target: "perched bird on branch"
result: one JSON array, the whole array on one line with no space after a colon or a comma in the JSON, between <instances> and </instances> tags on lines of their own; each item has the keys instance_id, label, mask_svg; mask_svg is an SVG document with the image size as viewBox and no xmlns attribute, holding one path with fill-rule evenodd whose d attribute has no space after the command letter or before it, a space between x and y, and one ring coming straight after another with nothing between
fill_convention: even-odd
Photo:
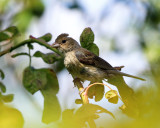
<instances>
[{"instance_id":1,"label":"perched bird on branch","mask_svg":"<svg viewBox=\"0 0 160 128\"><path fill-rule=\"evenodd\" d=\"M124 73L120 71L116 68L112 67L108 62L103 59L99 57L93 53L84 48L83 48L79 45L77 41L70 37L68 37L69 35L64 33L64 34L59 35L56 39L54 45L53 43L52 47L56 48L61 52L64 54L64 64L67 69L74 79L78 78L82 81L89 80L87 81L96 82L101 81L106 79L115 78L119 76L125 76L137 79L142 80L144 81L145 79L139 77Z\"/></svg>"}]
</instances>

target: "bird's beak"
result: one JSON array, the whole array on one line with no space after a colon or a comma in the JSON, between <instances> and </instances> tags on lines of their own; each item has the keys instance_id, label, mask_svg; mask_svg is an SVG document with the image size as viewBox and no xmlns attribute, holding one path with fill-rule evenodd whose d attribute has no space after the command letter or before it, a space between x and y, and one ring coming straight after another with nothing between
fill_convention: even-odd
<instances>
[{"instance_id":1,"label":"bird's beak","mask_svg":"<svg viewBox=\"0 0 160 128\"><path fill-rule=\"evenodd\" d=\"M55 43L52 44L51 47L56 48L60 47L60 45L59 44L55 42Z\"/></svg>"}]
</instances>

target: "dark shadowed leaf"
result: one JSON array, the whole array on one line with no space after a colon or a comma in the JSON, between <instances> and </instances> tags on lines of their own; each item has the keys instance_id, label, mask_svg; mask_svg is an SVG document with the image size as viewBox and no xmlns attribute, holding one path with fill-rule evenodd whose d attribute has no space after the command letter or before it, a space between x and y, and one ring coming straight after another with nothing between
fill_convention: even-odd
<instances>
[{"instance_id":1,"label":"dark shadowed leaf","mask_svg":"<svg viewBox=\"0 0 160 128\"><path fill-rule=\"evenodd\" d=\"M18 54L14 54L10 57L14 58L18 56L20 56L24 55L29 56L29 54L27 53L16 53Z\"/></svg>"},{"instance_id":2,"label":"dark shadowed leaf","mask_svg":"<svg viewBox=\"0 0 160 128\"><path fill-rule=\"evenodd\" d=\"M3 93L7 92L6 91L6 87L5 86L1 81L0 83L0 88Z\"/></svg>"},{"instance_id":3,"label":"dark shadowed leaf","mask_svg":"<svg viewBox=\"0 0 160 128\"><path fill-rule=\"evenodd\" d=\"M2 100L5 102L12 102L14 97L14 95L13 94L10 94L6 95L2 95Z\"/></svg>"},{"instance_id":4,"label":"dark shadowed leaf","mask_svg":"<svg viewBox=\"0 0 160 128\"><path fill-rule=\"evenodd\" d=\"M9 27L6 29L0 32L0 42L3 41L8 40L16 36L16 34L17 36L19 32L17 28L18 27L12 26L10 27Z\"/></svg>"},{"instance_id":5,"label":"dark shadowed leaf","mask_svg":"<svg viewBox=\"0 0 160 128\"><path fill-rule=\"evenodd\" d=\"M51 69L42 69L44 73L46 73L47 82L45 88L42 89L41 92L43 94L44 98L44 107L42 121L47 124L52 122L58 120L61 114L61 110L59 102L56 95L57 94L59 90L59 86L57 78L55 72Z\"/></svg>"},{"instance_id":6,"label":"dark shadowed leaf","mask_svg":"<svg viewBox=\"0 0 160 128\"><path fill-rule=\"evenodd\" d=\"M45 7L43 2L41 1L43 0L36 0L32 1L28 1L27 7L28 11L29 11L35 16L39 17L43 14Z\"/></svg>"},{"instance_id":7,"label":"dark shadowed leaf","mask_svg":"<svg viewBox=\"0 0 160 128\"><path fill-rule=\"evenodd\" d=\"M41 69L35 69L31 67L28 67L24 70L23 75L23 84L26 89L32 94L33 94L39 90L44 88L47 82L46 74L44 73L43 72Z\"/></svg>"},{"instance_id":8,"label":"dark shadowed leaf","mask_svg":"<svg viewBox=\"0 0 160 128\"><path fill-rule=\"evenodd\" d=\"M5 75L3 71L0 69L0 75L2 79L4 79Z\"/></svg>"},{"instance_id":9,"label":"dark shadowed leaf","mask_svg":"<svg viewBox=\"0 0 160 128\"><path fill-rule=\"evenodd\" d=\"M36 57L40 57L44 60L43 61L49 64L52 64L56 61L60 59L60 56L58 54L54 53L49 53L45 54L39 51L38 51L32 56Z\"/></svg>"},{"instance_id":10,"label":"dark shadowed leaf","mask_svg":"<svg viewBox=\"0 0 160 128\"><path fill-rule=\"evenodd\" d=\"M62 71L65 67L64 64L64 59L63 58L61 59L60 60L55 62L54 65L55 71L58 72Z\"/></svg>"},{"instance_id":11,"label":"dark shadowed leaf","mask_svg":"<svg viewBox=\"0 0 160 128\"><path fill-rule=\"evenodd\" d=\"M117 104L118 102L118 94L116 90L111 90L107 92L106 91L105 98L108 99L109 102L112 103Z\"/></svg>"},{"instance_id":12,"label":"dark shadowed leaf","mask_svg":"<svg viewBox=\"0 0 160 128\"><path fill-rule=\"evenodd\" d=\"M7 33L1 32L0 33L0 43L2 41L9 40L11 36L10 37Z\"/></svg>"},{"instance_id":13,"label":"dark shadowed leaf","mask_svg":"<svg viewBox=\"0 0 160 128\"><path fill-rule=\"evenodd\" d=\"M88 97L92 99L93 99L94 96L95 98L95 100L96 102L101 100L103 98L104 94L104 86L100 85L93 85L95 86L91 86L88 91ZM91 82L90 84L92 84Z\"/></svg>"},{"instance_id":14,"label":"dark shadowed leaf","mask_svg":"<svg viewBox=\"0 0 160 128\"><path fill-rule=\"evenodd\" d=\"M114 118L116 117L110 112L102 107L98 105L92 104L85 104L83 105L76 111L75 116L76 116L83 120L85 119L85 121L92 119L94 120L95 119L99 118L99 115L98 114L102 113L106 113L110 115Z\"/></svg>"},{"instance_id":15,"label":"dark shadowed leaf","mask_svg":"<svg viewBox=\"0 0 160 128\"><path fill-rule=\"evenodd\" d=\"M29 67L28 67L24 70L23 77L23 84L26 89L31 93L33 94L39 90L40 90L44 98L44 107L42 119L43 122L48 124L59 119L61 112L61 110L59 102L56 95L57 94L59 90L59 86L57 78L55 72L51 69L46 69L44 68L40 69L36 69Z\"/></svg>"},{"instance_id":16,"label":"dark shadowed leaf","mask_svg":"<svg viewBox=\"0 0 160 128\"><path fill-rule=\"evenodd\" d=\"M33 45L30 43L28 44L27 45L29 49L34 49Z\"/></svg>"}]
</instances>

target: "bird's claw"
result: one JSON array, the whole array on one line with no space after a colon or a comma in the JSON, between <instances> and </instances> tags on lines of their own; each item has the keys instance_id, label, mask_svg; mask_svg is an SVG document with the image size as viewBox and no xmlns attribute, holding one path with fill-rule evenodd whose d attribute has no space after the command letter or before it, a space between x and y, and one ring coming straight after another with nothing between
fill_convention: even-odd
<instances>
[{"instance_id":1,"label":"bird's claw","mask_svg":"<svg viewBox=\"0 0 160 128\"><path fill-rule=\"evenodd\" d=\"M82 82L80 78L74 78L73 83L74 83L74 87L77 87L77 84L83 84L80 82Z\"/></svg>"}]
</instances>

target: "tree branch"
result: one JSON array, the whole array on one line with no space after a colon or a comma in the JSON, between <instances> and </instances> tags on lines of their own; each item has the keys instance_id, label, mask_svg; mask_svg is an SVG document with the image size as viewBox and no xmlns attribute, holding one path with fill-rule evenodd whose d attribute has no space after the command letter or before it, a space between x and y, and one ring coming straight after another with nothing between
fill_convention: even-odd
<instances>
[{"instance_id":1,"label":"tree branch","mask_svg":"<svg viewBox=\"0 0 160 128\"><path fill-rule=\"evenodd\" d=\"M78 88L79 92L79 94L81 98L83 104L88 104L89 102L88 97L89 96L85 93L84 88L82 84L80 79L79 78L75 78L73 81L75 86Z\"/></svg>"},{"instance_id":2,"label":"tree branch","mask_svg":"<svg viewBox=\"0 0 160 128\"><path fill-rule=\"evenodd\" d=\"M47 48L47 49L51 49L49 50L53 51L61 56L63 56L57 49L53 48L48 44L46 42L50 41L52 37L51 34L47 33L49 34L45 34L44 36L37 38L36 38L32 36L30 36L30 39L25 40L20 43L5 50L1 52L0 53L0 57L6 54L11 52L16 49L24 45L32 43L37 43Z\"/></svg>"}]
</instances>

